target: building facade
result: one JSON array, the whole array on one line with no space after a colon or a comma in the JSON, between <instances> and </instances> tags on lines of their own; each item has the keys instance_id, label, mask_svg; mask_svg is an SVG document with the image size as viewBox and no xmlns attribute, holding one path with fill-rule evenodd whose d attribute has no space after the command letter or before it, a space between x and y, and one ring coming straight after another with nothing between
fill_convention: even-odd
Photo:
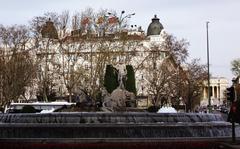
<instances>
[{"instance_id":1,"label":"building facade","mask_svg":"<svg viewBox=\"0 0 240 149\"><path fill-rule=\"evenodd\" d=\"M201 106L207 106L209 102L208 95L210 94L211 105L215 105L216 106L224 104L226 101L226 97L225 93L226 89L229 85L229 83L227 79L223 77L211 77L210 80L210 91L208 94L208 84L206 80L204 83L203 90L203 94L202 99L200 103Z\"/></svg>"},{"instance_id":2,"label":"building facade","mask_svg":"<svg viewBox=\"0 0 240 149\"><path fill-rule=\"evenodd\" d=\"M48 94L50 99L51 96L66 97L75 94L80 94L81 91L85 91L89 95L94 95L100 90L104 88L103 82L105 70L107 65L111 65L118 69L123 75L126 73L126 65L132 65L135 72L135 76L137 92L137 96L147 97L153 97L157 95L152 92L159 86L154 88L153 84L158 85L158 79L169 79L171 75L177 75L174 71L178 68L168 49L163 46L168 35L164 30L162 25L156 15L155 15L147 30L146 35L140 27L138 28L125 29L121 28L115 32L110 32L110 31L98 33L89 26L88 30L83 26L79 29L70 31L64 35L54 27L54 23L48 20L41 30L41 34L37 34L38 39L32 38L30 39L28 45L32 56L36 62L37 67L37 76L36 80L32 81L32 85L27 87L25 92L24 99L31 99L42 96L41 98L45 98ZM169 72L168 74L161 73L161 66L165 64ZM168 85L166 85L161 87L171 90ZM161 93L163 94L167 94L172 97L167 91ZM115 28L119 29L118 24L116 24Z\"/></svg>"},{"instance_id":3,"label":"building facade","mask_svg":"<svg viewBox=\"0 0 240 149\"><path fill-rule=\"evenodd\" d=\"M42 62L39 73L39 77L42 81L46 77L54 79L53 84L57 84L52 88L59 94L58 96L75 93L82 89L81 86L85 85L84 90L90 90L96 87L102 88L100 83L104 75L106 65L112 65L121 72L125 71L126 65L132 65L135 72L136 86L138 95L145 96L149 95L150 78L154 77L150 72L156 71L157 72L159 68L163 63L167 64L169 69L176 69L176 63L169 56L169 51L162 46L168 34L164 30L162 25L156 15L155 15L147 30L147 37L141 28L134 29L122 30L120 34L107 32L103 34L96 34L95 32L91 32L88 36L80 30L73 31L67 36L60 39L63 41L61 45L49 46L45 53L42 52L38 53L39 58L42 58ZM73 74L78 75L82 75L81 79L76 79L76 77L71 77ZM41 72L46 72L48 69L47 75Z\"/></svg>"}]
</instances>

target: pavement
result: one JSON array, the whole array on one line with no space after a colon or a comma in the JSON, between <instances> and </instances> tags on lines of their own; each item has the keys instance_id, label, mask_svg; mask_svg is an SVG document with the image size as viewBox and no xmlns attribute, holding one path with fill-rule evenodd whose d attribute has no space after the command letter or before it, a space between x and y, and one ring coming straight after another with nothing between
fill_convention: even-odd
<instances>
[{"instance_id":1,"label":"pavement","mask_svg":"<svg viewBox=\"0 0 240 149\"><path fill-rule=\"evenodd\" d=\"M219 149L240 149L240 138L237 139L239 140L237 140L233 143L232 141L220 142L219 143Z\"/></svg>"}]
</instances>

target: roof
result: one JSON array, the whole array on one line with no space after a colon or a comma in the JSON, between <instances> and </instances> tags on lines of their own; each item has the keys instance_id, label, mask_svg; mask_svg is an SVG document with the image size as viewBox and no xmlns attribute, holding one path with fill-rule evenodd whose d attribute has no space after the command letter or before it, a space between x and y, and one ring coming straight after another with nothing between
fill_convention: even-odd
<instances>
[{"instance_id":1,"label":"roof","mask_svg":"<svg viewBox=\"0 0 240 149\"><path fill-rule=\"evenodd\" d=\"M154 15L154 19L153 17L152 21L148 27L147 34L147 36L154 35L160 35L161 32L163 28L163 26L159 21L159 17L158 19L156 15Z\"/></svg>"}]
</instances>

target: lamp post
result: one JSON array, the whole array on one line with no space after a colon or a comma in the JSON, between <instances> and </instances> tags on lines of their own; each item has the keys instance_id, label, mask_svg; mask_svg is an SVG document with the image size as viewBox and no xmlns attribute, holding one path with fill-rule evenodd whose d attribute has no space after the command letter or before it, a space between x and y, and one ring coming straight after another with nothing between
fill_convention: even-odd
<instances>
[{"instance_id":1,"label":"lamp post","mask_svg":"<svg viewBox=\"0 0 240 149\"><path fill-rule=\"evenodd\" d=\"M117 22L116 27L116 32L114 32L118 34L116 34L119 39L123 39L122 41L123 45L125 44L125 40L127 36L127 32L123 32L123 28L126 26L123 26L123 23L125 19L130 18L131 18L131 16L135 15L135 13L127 14L125 16L125 12L126 11L122 10L120 15L119 17L115 14L110 13L112 12L108 12L109 17L110 16L113 16L115 18L116 22L114 21L116 24ZM122 55L124 55L124 50L124 46L122 46L122 50L123 52L120 52L119 56L119 60L121 64L124 60L124 58L122 58Z\"/></svg>"},{"instance_id":2,"label":"lamp post","mask_svg":"<svg viewBox=\"0 0 240 149\"><path fill-rule=\"evenodd\" d=\"M122 10L120 16L118 17L110 12L108 12L108 15L112 15L118 19L118 28L120 32L122 28L122 25L123 21L127 18L132 18L130 17L136 14L134 13L128 14L124 16L125 12L126 11Z\"/></svg>"},{"instance_id":3,"label":"lamp post","mask_svg":"<svg viewBox=\"0 0 240 149\"><path fill-rule=\"evenodd\" d=\"M211 110L211 106L210 91L210 76L209 61L209 43L208 28L208 24L211 22L207 21L206 24L207 38L207 61L208 75L208 101L209 113Z\"/></svg>"},{"instance_id":4,"label":"lamp post","mask_svg":"<svg viewBox=\"0 0 240 149\"><path fill-rule=\"evenodd\" d=\"M128 18L132 18L130 17L136 14L135 13L129 14L128 14L124 16L122 15L126 12L124 11L122 11L120 16L119 19L119 27L120 31L122 28L122 24L124 20L124 19Z\"/></svg>"},{"instance_id":5,"label":"lamp post","mask_svg":"<svg viewBox=\"0 0 240 149\"><path fill-rule=\"evenodd\" d=\"M220 93L221 87L220 83L220 81L221 83L220 78L218 78L218 86L217 90L218 94L218 98L219 106L221 103L221 101L220 96L221 98Z\"/></svg>"}]
</instances>

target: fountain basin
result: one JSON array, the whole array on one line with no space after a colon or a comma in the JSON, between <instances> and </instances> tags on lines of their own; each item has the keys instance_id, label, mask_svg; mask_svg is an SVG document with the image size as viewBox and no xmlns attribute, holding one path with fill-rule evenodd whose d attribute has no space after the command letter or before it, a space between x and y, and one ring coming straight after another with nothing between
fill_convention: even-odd
<instances>
[{"instance_id":1,"label":"fountain basin","mask_svg":"<svg viewBox=\"0 0 240 149\"><path fill-rule=\"evenodd\" d=\"M37 114L0 114L0 138L178 138L182 137L186 138L210 137L208 138L225 137L231 137L231 124L223 121L222 115L214 114L204 114L182 113L141 113L137 112L123 113L107 113L82 112L78 113L59 113Z\"/></svg>"},{"instance_id":2,"label":"fountain basin","mask_svg":"<svg viewBox=\"0 0 240 149\"><path fill-rule=\"evenodd\" d=\"M211 149L223 149L223 147L219 141L230 141L226 138L216 139L202 138L194 139L184 138L178 139L180 138L170 139L158 139L154 138L144 139L133 139L129 138L125 139L77 139L79 138L73 139L60 138L56 139L27 139L0 139L0 144L2 148L25 149L37 149L35 148L42 149L108 149L112 148L117 149L135 149L136 147L139 149L147 149L145 148L152 149L194 149L198 148Z\"/></svg>"},{"instance_id":3,"label":"fountain basin","mask_svg":"<svg viewBox=\"0 0 240 149\"><path fill-rule=\"evenodd\" d=\"M170 149L194 149L198 148L213 149L223 148L219 145L219 141L226 141L231 139L231 124L224 121L221 115L215 114L176 113L150 113L138 112L106 113L84 112L79 112L77 113L58 113L36 114L0 114L0 144L1 148L36 149L34 148L45 149L107 149L111 148L120 149L131 149L135 148L142 149L154 149L159 148ZM240 135L240 130L238 126L236 128L236 136Z\"/></svg>"},{"instance_id":4,"label":"fountain basin","mask_svg":"<svg viewBox=\"0 0 240 149\"><path fill-rule=\"evenodd\" d=\"M220 114L213 114L179 113L159 113L137 112L122 112L110 113L98 112L100 113L92 112L60 112L59 113L55 113L33 114L24 114L26 113L18 114L0 114L0 123L89 123L93 124L98 123L111 123L109 124L118 123L127 123L125 124L133 123L138 124L138 123L142 124L142 123L146 124L151 123L179 123L183 122L187 123L206 122L224 122L224 120Z\"/></svg>"},{"instance_id":5,"label":"fountain basin","mask_svg":"<svg viewBox=\"0 0 240 149\"><path fill-rule=\"evenodd\" d=\"M174 137L172 138L181 137L227 137L231 135L231 125L223 123L205 123L204 125L200 124L189 124L185 123L177 124L124 124L72 124L37 124L31 123L23 124L25 123L11 124L7 123L0 125L0 138L163 138Z\"/></svg>"}]
</instances>

